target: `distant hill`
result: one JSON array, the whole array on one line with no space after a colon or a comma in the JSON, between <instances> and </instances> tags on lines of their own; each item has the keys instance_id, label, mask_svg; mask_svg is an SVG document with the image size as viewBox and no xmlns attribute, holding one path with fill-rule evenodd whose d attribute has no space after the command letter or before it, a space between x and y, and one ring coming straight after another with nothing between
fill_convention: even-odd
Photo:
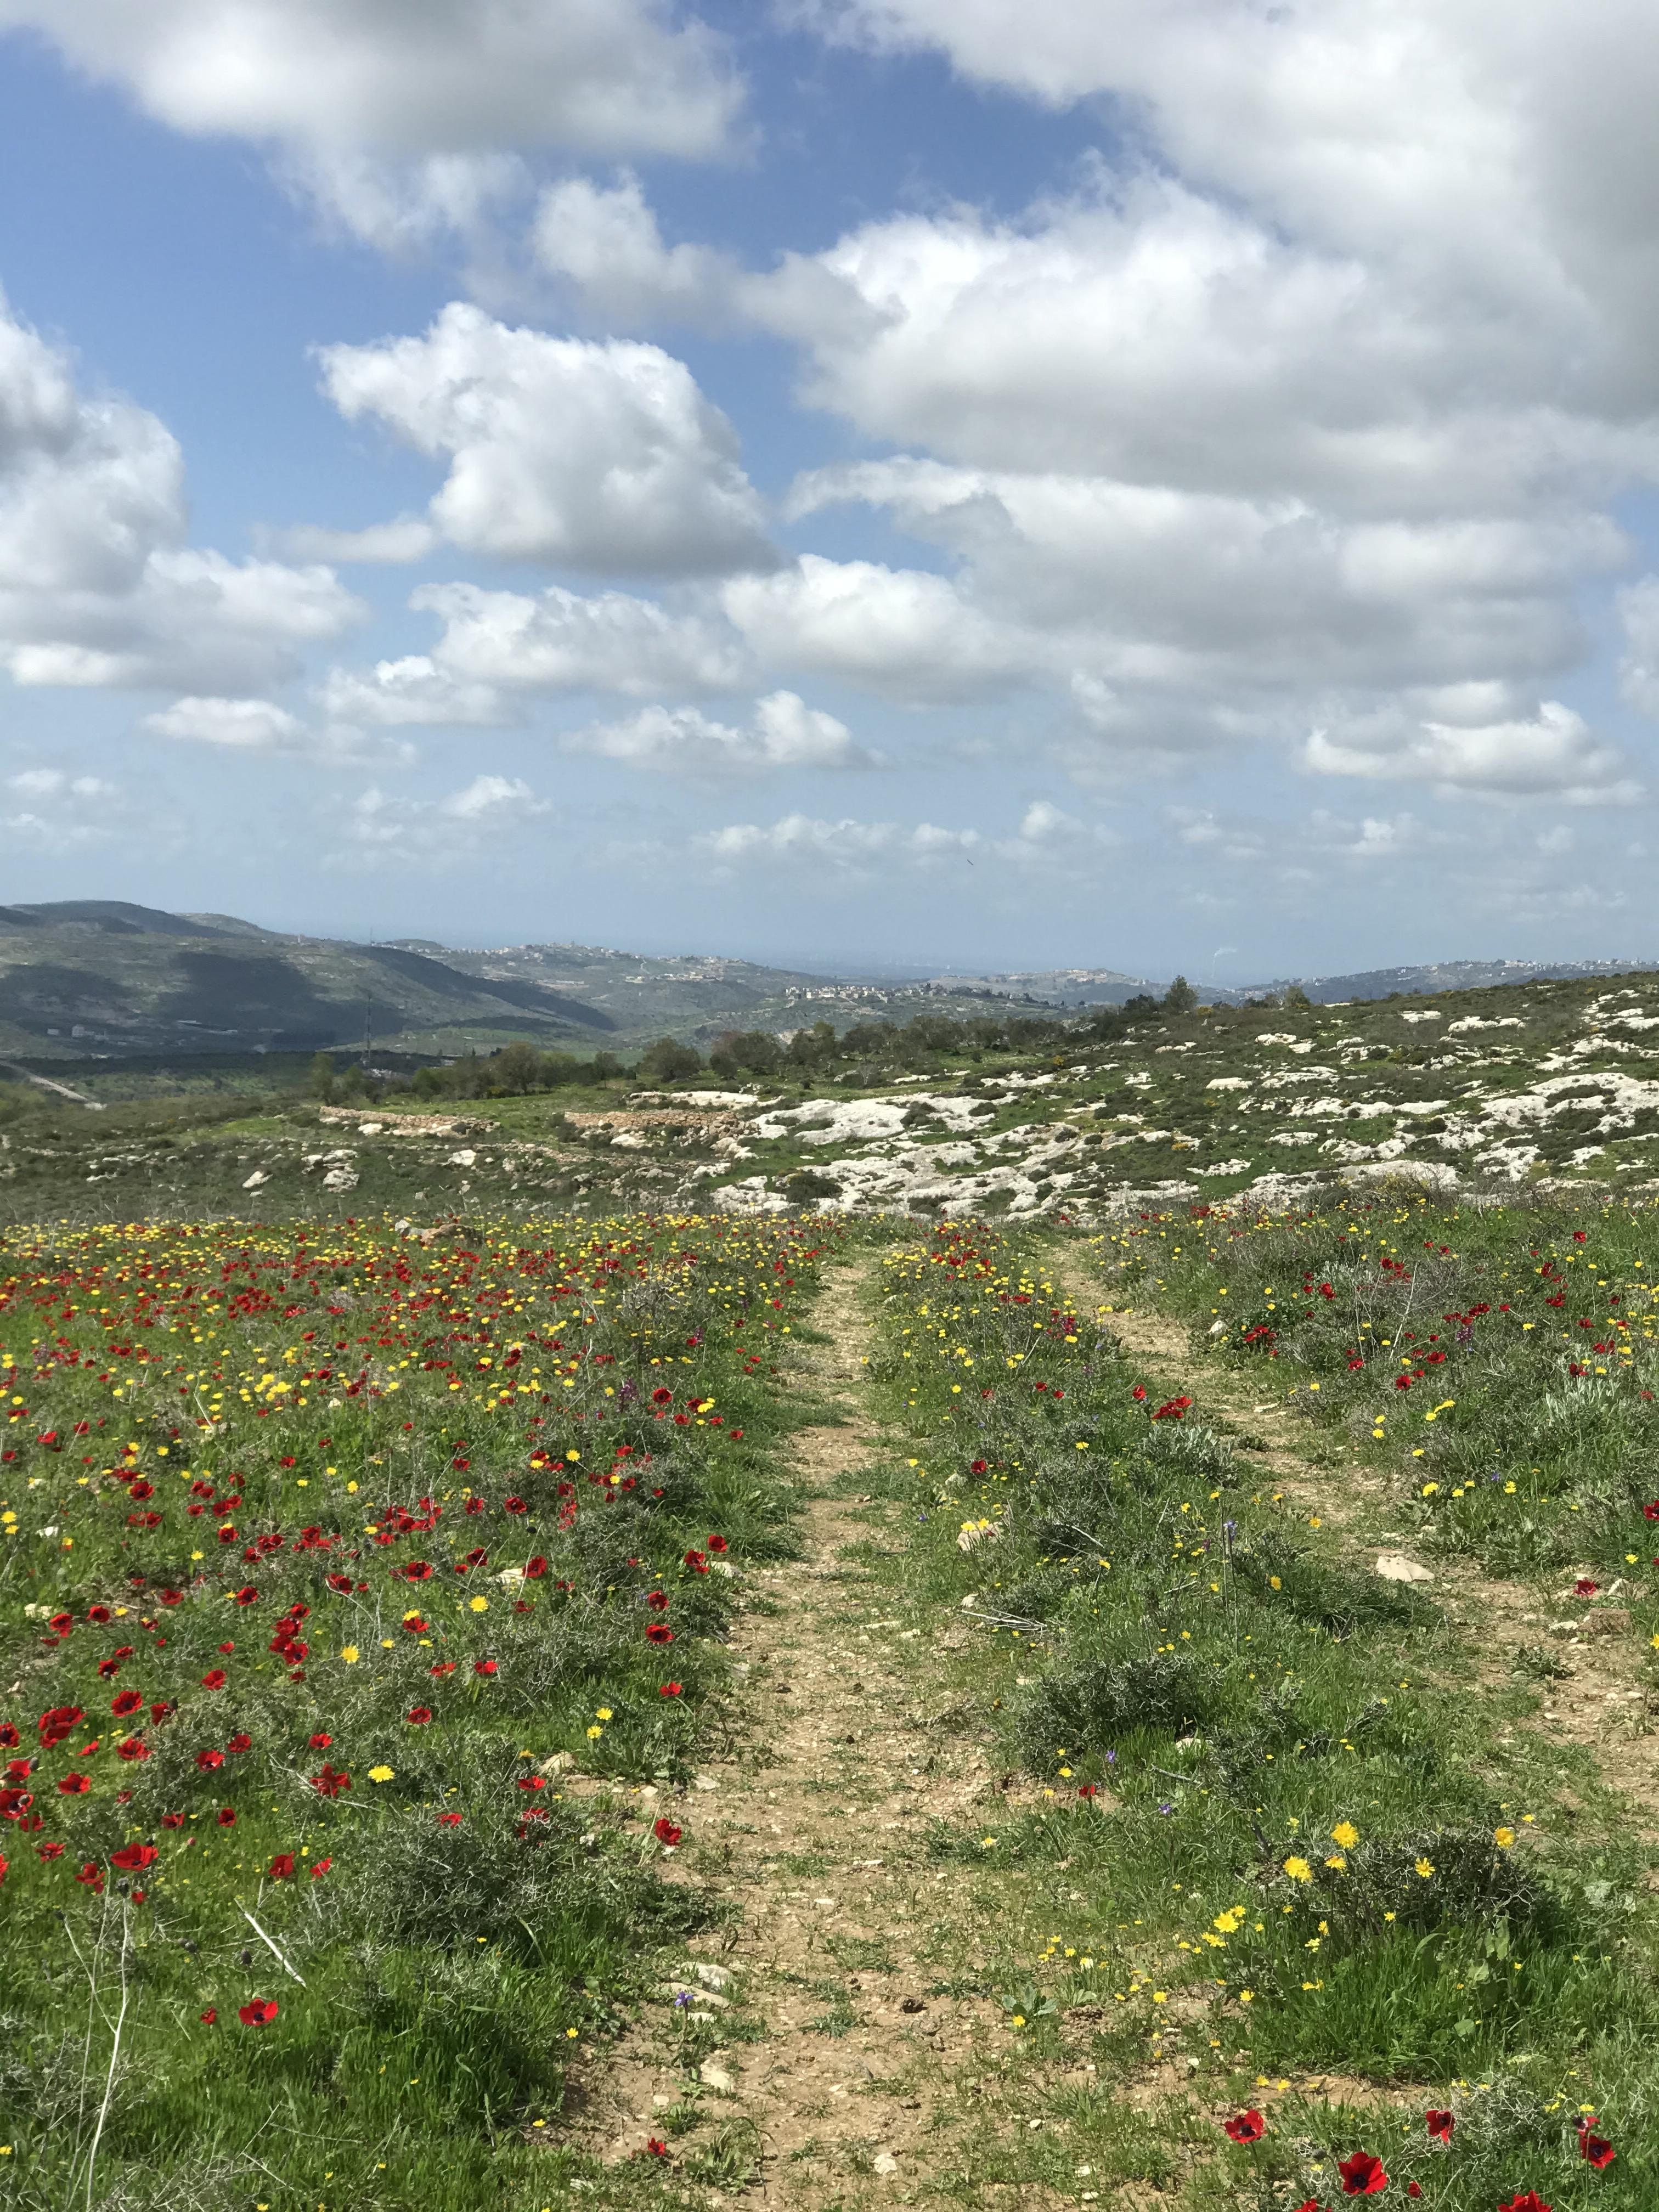
<instances>
[{"instance_id":1,"label":"distant hill","mask_svg":"<svg viewBox=\"0 0 1659 2212\"><path fill-rule=\"evenodd\" d=\"M550 943L460 951L422 938L363 945L270 931L230 915L173 913L118 902L67 901L0 908L0 1054L39 1059L356 1048L373 1044L442 1056L493 1048L521 1036L548 1048L634 1048L666 1033L706 1045L726 1031L757 1028L785 1033L825 1018L842 1030L862 1019L907 1020L918 1012L982 1012L985 995L938 985L846 981L714 956L649 957L619 949Z\"/></svg>"},{"instance_id":2,"label":"distant hill","mask_svg":"<svg viewBox=\"0 0 1659 2212\"><path fill-rule=\"evenodd\" d=\"M618 1025L610 1013L548 987L504 981L498 988L441 960L404 949L278 934L231 916L174 914L118 902L72 901L0 908L0 1051L36 1056L313 1049L359 1045L364 1037L440 1053L489 1048L524 1036L545 1047L602 1044Z\"/></svg>"},{"instance_id":3,"label":"distant hill","mask_svg":"<svg viewBox=\"0 0 1659 2212\"><path fill-rule=\"evenodd\" d=\"M26 904L0 908L0 929L77 930L117 935L157 934L176 937L203 937L253 931L253 927L216 916L188 916L117 901L69 901L37 904Z\"/></svg>"},{"instance_id":4,"label":"distant hill","mask_svg":"<svg viewBox=\"0 0 1659 2212\"><path fill-rule=\"evenodd\" d=\"M617 948L546 942L462 951L416 937L366 945L273 931L232 915L173 912L122 901L68 900L0 906L0 1056L48 1059L358 1048L364 1042L447 1057L526 1038L545 1048L629 1050L665 1034L706 1047L726 1031L756 1029L783 1035L827 1020L841 1033L862 1024L906 1023L920 1014L1006 1018L1018 1011L1112 1006L1167 986L1105 967L910 978L830 976L705 953L651 957ZM1516 983L1534 976L1568 981L1638 973L1659 963L1628 960L1571 963L1462 961L1299 979L1310 1000L1356 1002ZM1222 1006L1284 992L1285 979L1253 987L1209 986L1194 978L1201 998Z\"/></svg>"},{"instance_id":5,"label":"distant hill","mask_svg":"<svg viewBox=\"0 0 1659 2212\"><path fill-rule=\"evenodd\" d=\"M1118 1006L1138 994L1158 988L1144 979L1109 969L1073 969L965 975L939 975L932 979L932 988L995 999L1008 999L1058 1006Z\"/></svg>"},{"instance_id":6,"label":"distant hill","mask_svg":"<svg viewBox=\"0 0 1659 2212\"><path fill-rule=\"evenodd\" d=\"M1295 979L1310 1000L1319 1004L1376 1000L1397 994L1424 995L1524 982L1533 979L1581 980L1652 972L1659 969L1659 961L1650 957L1582 962L1462 961L1377 969L1339 975ZM1214 1003L1241 1004L1254 997L1282 993L1290 986L1288 978L1270 983L1233 988L1200 987L1200 995Z\"/></svg>"}]
</instances>

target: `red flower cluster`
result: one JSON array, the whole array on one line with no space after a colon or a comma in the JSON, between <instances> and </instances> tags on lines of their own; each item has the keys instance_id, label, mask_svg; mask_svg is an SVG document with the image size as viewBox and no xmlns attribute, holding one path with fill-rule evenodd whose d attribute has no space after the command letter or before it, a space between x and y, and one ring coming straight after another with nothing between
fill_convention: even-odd
<instances>
[{"instance_id":1,"label":"red flower cluster","mask_svg":"<svg viewBox=\"0 0 1659 2212\"><path fill-rule=\"evenodd\" d=\"M1595 2170L1603 2170L1613 2162L1617 2154L1610 2142L1593 2133L1597 2118L1592 2113L1583 2117L1577 2123L1580 2156Z\"/></svg>"}]
</instances>

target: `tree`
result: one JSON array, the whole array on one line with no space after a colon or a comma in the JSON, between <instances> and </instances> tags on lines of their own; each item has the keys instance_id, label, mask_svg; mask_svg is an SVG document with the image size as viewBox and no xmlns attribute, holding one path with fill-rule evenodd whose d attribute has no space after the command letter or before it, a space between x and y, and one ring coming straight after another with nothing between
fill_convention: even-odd
<instances>
[{"instance_id":1,"label":"tree","mask_svg":"<svg viewBox=\"0 0 1659 2212\"><path fill-rule=\"evenodd\" d=\"M726 1050L738 1066L753 1073L764 1076L775 1073L782 1055L776 1037L769 1031L752 1030L736 1034L727 1042Z\"/></svg>"},{"instance_id":2,"label":"tree","mask_svg":"<svg viewBox=\"0 0 1659 2212\"><path fill-rule=\"evenodd\" d=\"M831 1060L836 1055L836 1042L835 1029L828 1020L821 1019L810 1027L796 1030L788 1048L789 1060L798 1067L811 1069Z\"/></svg>"},{"instance_id":3,"label":"tree","mask_svg":"<svg viewBox=\"0 0 1659 2212\"><path fill-rule=\"evenodd\" d=\"M331 1054L319 1050L313 1058L307 1087L310 1095L324 1103L331 1103L335 1096L335 1064Z\"/></svg>"},{"instance_id":4,"label":"tree","mask_svg":"<svg viewBox=\"0 0 1659 2212\"><path fill-rule=\"evenodd\" d=\"M535 1047L524 1039L515 1040L492 1055L490 1066L490 1089L510 1095L521 1095L541 1086L541 1057Z\"/></svg>"},{"instance_id":5,"label":"tree","mask_svg":"<svg viewBox=\"0 0 1659 2212\"><path fill-rule=\"evenodd\" d=\"M1283 1002L1286 1008L1300 1012L1312 1012L1312 1003L1305 992L1298 983L1291 983L1284 993Z\"/></svg>"},{"instance_id":6,"label":"tree","mask_svg":"<svg viewBox=\"0 0 1659 2212\"><path fill-rule=\"evenodd\" d=\"M663 1083L695 1075L702 1071L702 1062L700 1054L693 1048L669 1036L661 1037L644 1050L637 1064L636 1075L642 1082Z\"/></svg>"},{"instance_id":7,"label":"tree","mask_svg":"<svg viewBox=\"0 0 1659 2212\"><path fill-rule=\"evenodd\" d=\"M1192 1011L1198 1002L1197 993L1183 975L1177 974L1166 992L1162 1003L1162 1010L1171 1014L1183 1014Z\"/></svg>"}]
</instances>

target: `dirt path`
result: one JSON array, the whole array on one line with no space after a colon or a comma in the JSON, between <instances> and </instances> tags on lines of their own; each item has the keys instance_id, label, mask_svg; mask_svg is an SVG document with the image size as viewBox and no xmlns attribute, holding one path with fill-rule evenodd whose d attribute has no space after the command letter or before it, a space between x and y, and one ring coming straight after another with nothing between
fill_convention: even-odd
<instances>
[{"instance_id":1,"label":"dirt path","mask_svg":"<svg viewBox=\"0 0 1659 2212\"><path fill-rule=\"evenodd\" d=\"M1639 1652L1628 1634L1559 1638L1550 1633L1550 1622L1586 1613L1568 1594L1574 1577L1565 1570L1538 1585L1486 1578L1474 1562L1435 1559L1431 1588L1457 1639L1440 1671L1443 1681L1513 1688L1518 1653L1545 1648L1562 1671L1547 1683L1535 1725L1549 1742L1589 1751L1607 1783L1639 1808L1644 1835L1659 1835L1659 1703L1639 1682ZM1061 1246L1051 1257L1056 1280L1083 1312L1095 1313L1128 1352L1173 1394L1187 1391L1245 1440L1247 1455L1288 1498L1342 1534L1370 1565L1382 1553L1416 1553L1393 1527L1396 1486L1286 1409L1282 1395L1267 1400L1239 1370L1196 1353L1186 1324L1152 1310L1104 1310L1104 1284L1077 1249Z\"/></svg>"},{"instance_id":2,"label":"dirt path","mask_svg":"<svg viewBox=\"0 0 1659 2212\"><path fill-rule=\"evenodd\" d=\"M938 1994L938 1979L973 1980L962 1929L951 1917L951 1875L931 1865L918 1844L930 1817L958 1818L979 1799L1003 1801L983 1751L956 1732L947 1754L931 1731L918 1650L963 1640L958 1624L899 1601L870 1565L897 1509L861 1496L855 1478L877 1435L860 1401L867 1330L861 1302L874 1262L832 1270L811 1320L830 1340L809 1356L806 1378L831 1418L797 1433L793 1451L804 1495L799 1560L757 1572L731 1650L744 1689L732 1732L734 1754L700 1771L684 1808L691 1876L740 1907L741 1919L683 1970L685 2009L729 2013L737 2032L701 2063L700 2132L685 2142L732 2140L733 2183L744 2167L759 2175L745 2203L794 2212L910 2202L949 2151L945 2138L987 2110L975 2072L1007 2038L999 2011L984 1999ZM661 2063L625 2063L611 2076L607 2155L636 2155L678 2101L671 2036L659 2034Z\"/></svg>"}]
</instances>

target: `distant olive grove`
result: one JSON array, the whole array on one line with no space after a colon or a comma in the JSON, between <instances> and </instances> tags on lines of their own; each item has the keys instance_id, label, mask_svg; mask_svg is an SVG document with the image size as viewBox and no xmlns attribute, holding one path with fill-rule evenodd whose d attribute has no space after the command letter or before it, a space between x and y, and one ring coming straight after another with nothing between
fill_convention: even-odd
<instances>
[{"instance_id":1,"label":"distant olive grove","mask_svg":"<svg viewBox=\"0 0 1659 2212\"><path fill-rule=\"evenodd\" d=\"M630 1066L608 1050L585 1058L517 1040L494 1052L467 1055L407 1074L370 1071L319 1052L312 1066L311 1093L325 1101L399 1097L433 1102L519 1096L605 1085L624 1078L636 1085L661 1085L705 1076L729 1085L844 1079L866 1086L1001 1052L1028 1054L1114 1039L1148 1017L1189 1012L1199 1002L1198 993L1178 975L1161 1000L1141 993L1120 1007L1091 1008L1076 1018L1018 1013L957 1018L923 1012L902 1024L878 1021L855 1023L839 1033L827 1019L797 1030L786 1039L772 1030L726 1031L710 1042L706 1054L690 1044L665 1036L646 1048Z\"/></svg>"}]
</instances>

